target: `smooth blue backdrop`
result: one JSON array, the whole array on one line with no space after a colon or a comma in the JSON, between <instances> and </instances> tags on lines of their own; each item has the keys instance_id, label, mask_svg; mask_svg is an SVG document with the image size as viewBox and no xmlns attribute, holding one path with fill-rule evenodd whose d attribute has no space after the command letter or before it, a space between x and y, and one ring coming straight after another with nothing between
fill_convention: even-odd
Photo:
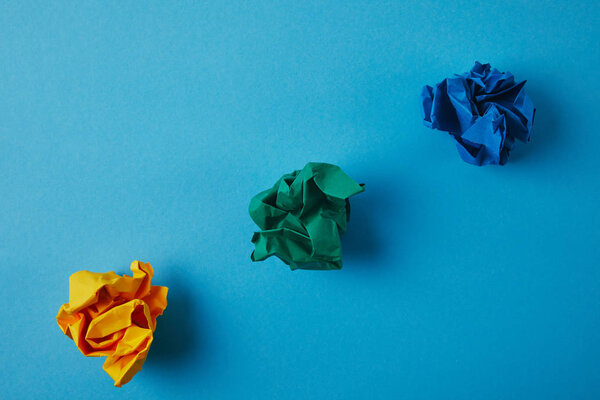
<instances>
[{"instance_id":1,"label":"smooth blue backdrop","mask_svg":"<svg viewBox=\"0 0 600 400\"><path fill-rule=\"evenodd\" d=\"M600 256L599 101L599 3L595 1L419 1L387 2L310 1L270 2L2 2L0 9L0 377L4 399L173 399L366 398L445 399L600 399ZM301 167L308 161L331 161L368 187L353 199L349 233L343 238L345 267L336 272L291 271L278 260L250 263L252 224L247 212L249 199L284 173ZM152 262L156 284L170 286L168 309L158 322L156 340L142 372L119 390L101 368L103 360L83 357L55 323L55 315L68 296L68 275L80 269L126 273L133 259ZM469 69L476 59L529 80L526 87L538 110L531 144L518 144L507 166L477 168L461 161L449 136L423 127L419 107L420 87Z\"/></svg>"}]
</instances>

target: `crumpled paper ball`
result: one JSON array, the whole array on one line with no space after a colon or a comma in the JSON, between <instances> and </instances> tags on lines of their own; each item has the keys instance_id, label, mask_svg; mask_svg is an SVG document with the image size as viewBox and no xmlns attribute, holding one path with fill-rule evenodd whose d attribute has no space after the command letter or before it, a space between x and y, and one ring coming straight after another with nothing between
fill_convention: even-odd
<instances>
[{"instance_id":1,"label":"crumpled paper ball","mask_svg":"<svg viewBox=\"0 0 600 400\"><path fill-rule=\"evenodd\" d=\"M529 142L535 113L534 104L524 91L526 81L516 82L513 75L509 72L503 73L487 64L476 62L471 71L445 79L434 87L428 86L423 87L421 98L425 125L431 128L448 132L454 137L460 157L468 163L480 166L488 164L505 164L516 139L525 142Z\"/></svg>"},{"instance_id":2,"label":"crumpled paper ball","mask_svg":"<svg viewBox=\"0 0 600 400\"><path fill-rule=\"evenodd\" d=\"M151 285L151 280L154 272L150 264L134 261L130 266L133 276L120 276L113 272L95 273L88 271L78 271L69 277L69 303L62 305L57 316L58 325L65 334L74 341L79 350L85 355L94 357L108 356L102 368L113 378L115 386L119 387L130 381L135 374L140 371L149 351L156 325L156 319L167 306L167 287Z\"/></svg>"},{"instance_id":3,"label":"crumpled paper ball","mask_svg":"<svg viewBox=\"0 0 600 400\"><path fill-rule=\"evenodd\" d=\"M346 230L346 224L349 219L350 211L348 197L364 191L364 186L357 183L348 176L337 166L324 163L308 163L304 168L285 175L277 181L273 187L258 194L251 199L249 211L251 217L261 230L253 234L252 241L255 245L255 249L251 256L252 261L261 261L273 255L277 256L292 269L333 270L342 268L342 254L340 237Z\"/></svg>"}]
</instances>

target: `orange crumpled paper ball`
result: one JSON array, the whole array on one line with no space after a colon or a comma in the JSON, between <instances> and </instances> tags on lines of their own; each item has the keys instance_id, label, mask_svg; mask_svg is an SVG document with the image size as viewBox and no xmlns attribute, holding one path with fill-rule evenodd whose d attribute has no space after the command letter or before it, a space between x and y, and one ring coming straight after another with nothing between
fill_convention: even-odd
<instances>
[{"instance_id":1,"label":"orange crumpled paper ball","mask_svg":"<svg viewBox=\"0 0 600 400\"><path fill-rule=\"evenodd\" d=\"M167 306L167 287L150 285L154 272L150 264L134 261L130 266L133 276L119 276L115 272L99 273L80 271L72 274L69 279L69 303L62 305L57 316L58 325L65 334L74 341L79 350L85 355L94 357L108 356L102 368L115 380L115 386L119 387L130 381L135 374L141 370L153 339L153 332L156 326L156 319Z\"/></svg>"}]
</instances>

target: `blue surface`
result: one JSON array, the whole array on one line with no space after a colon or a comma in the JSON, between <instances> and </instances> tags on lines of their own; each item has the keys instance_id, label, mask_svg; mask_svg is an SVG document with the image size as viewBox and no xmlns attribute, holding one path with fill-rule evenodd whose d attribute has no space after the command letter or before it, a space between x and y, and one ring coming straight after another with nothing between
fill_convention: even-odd
<instances>
[{"instance_id":1,"label":"blue surface","mask_svg":"<svg viewBox=\"0 0 600 400\"><path fill-rule=\"evenodd\" d=\"M600 250L598 94L599 90L599 2L445 1L410 1L382 4L335 2L243 3L228 6L219 1L202 4L147 4L3 3L0 9L0 296L0 374L5 398L108 399L270 398L543 399L591 399L600 397ZM368 189L354 198L341 272L291 271L277 259L251 264L253 224L246 211L250 197L284 174L312 160L336 163ZM101 368L104 359L84 358L56 325L55 316L68 294L68 275L80 269L126 273L133 259L152 262L156 284L170 286L168 309L158 322L156 340L142 372L119 390ZM421 87L470 68L476 59L523 78L537 109L531 144L518 143L507 166L477 168L461 161L449 136L423 127L419 108Z\"/></svg>"}]
</instances>

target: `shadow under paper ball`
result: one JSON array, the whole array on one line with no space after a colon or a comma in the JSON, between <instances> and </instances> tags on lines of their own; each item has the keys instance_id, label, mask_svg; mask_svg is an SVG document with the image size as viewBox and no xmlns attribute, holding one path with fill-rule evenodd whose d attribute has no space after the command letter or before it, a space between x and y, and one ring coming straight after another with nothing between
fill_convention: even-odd
<instances>
[{"instance_id":1,"label":"shadow under paper ball","mask_svg":"<svg viewBox=\"0 0 600 400\"><path fill-rule=\"evenodd\" d=\"M347 225L347 231L341 238L344 262L361 261L370 260L375 262L379 260L387 253L390 242L387 225L395 218L399 208L398 204L389 204L390 193L384 193L383 187L389 192L391 184L382 183L383 176L366 182L366 191L350 198L350 219Z\"/></svg>"},{"instance_id":2,"label":"shadow under paper ball","mask_svg":"<svg viewBox=\"0 0 600 400\"><path fill-rule=\"evenodd\" d=\"M372 208L367 193L362 193L350 199L351 206L350 209L350 219L347 225L347 230L345 234L341 236L342 248L344 258L351 259L355 258L360 259L371 258L377 255L381 247L377 232L369 215ZM363 196L363 199L358 198Z\"/></svg>"},{"instance_id":3,"label":"shadow under paper ball","mask_svg":"<svg viewBox=\"0 0 600 400\"><path fill-rule=\"evenodd\" d=\"M556 157L563 150L558 144L560 137L561 126L560 115L560 107L552 97L552 93L548 93L544 85L528 81L525 87L526 92L532 100L536 109L530 143L524 143L516 141L514 149L511 152L510 157L508 162L515 161L532 157L538 159L544 157Z\"/></svg>"},{"instance_id":4,"label":"shadow under paper ball","mask_svg":"<svg viewBox=\"0 0 600 400\"><path fill-rule=\"evenodd\" d=\"M169 290L167 298L168 303L163 315L158 317L157 322L157 327L154 333L154 340L150 349L148 359L153 363L177 363L191 356L198 351L199 341L201 334L196 328L198 323L197 296L193 300L188 288L180 284L177 280L169 282Z\"/></svg>"}]
</instances>

